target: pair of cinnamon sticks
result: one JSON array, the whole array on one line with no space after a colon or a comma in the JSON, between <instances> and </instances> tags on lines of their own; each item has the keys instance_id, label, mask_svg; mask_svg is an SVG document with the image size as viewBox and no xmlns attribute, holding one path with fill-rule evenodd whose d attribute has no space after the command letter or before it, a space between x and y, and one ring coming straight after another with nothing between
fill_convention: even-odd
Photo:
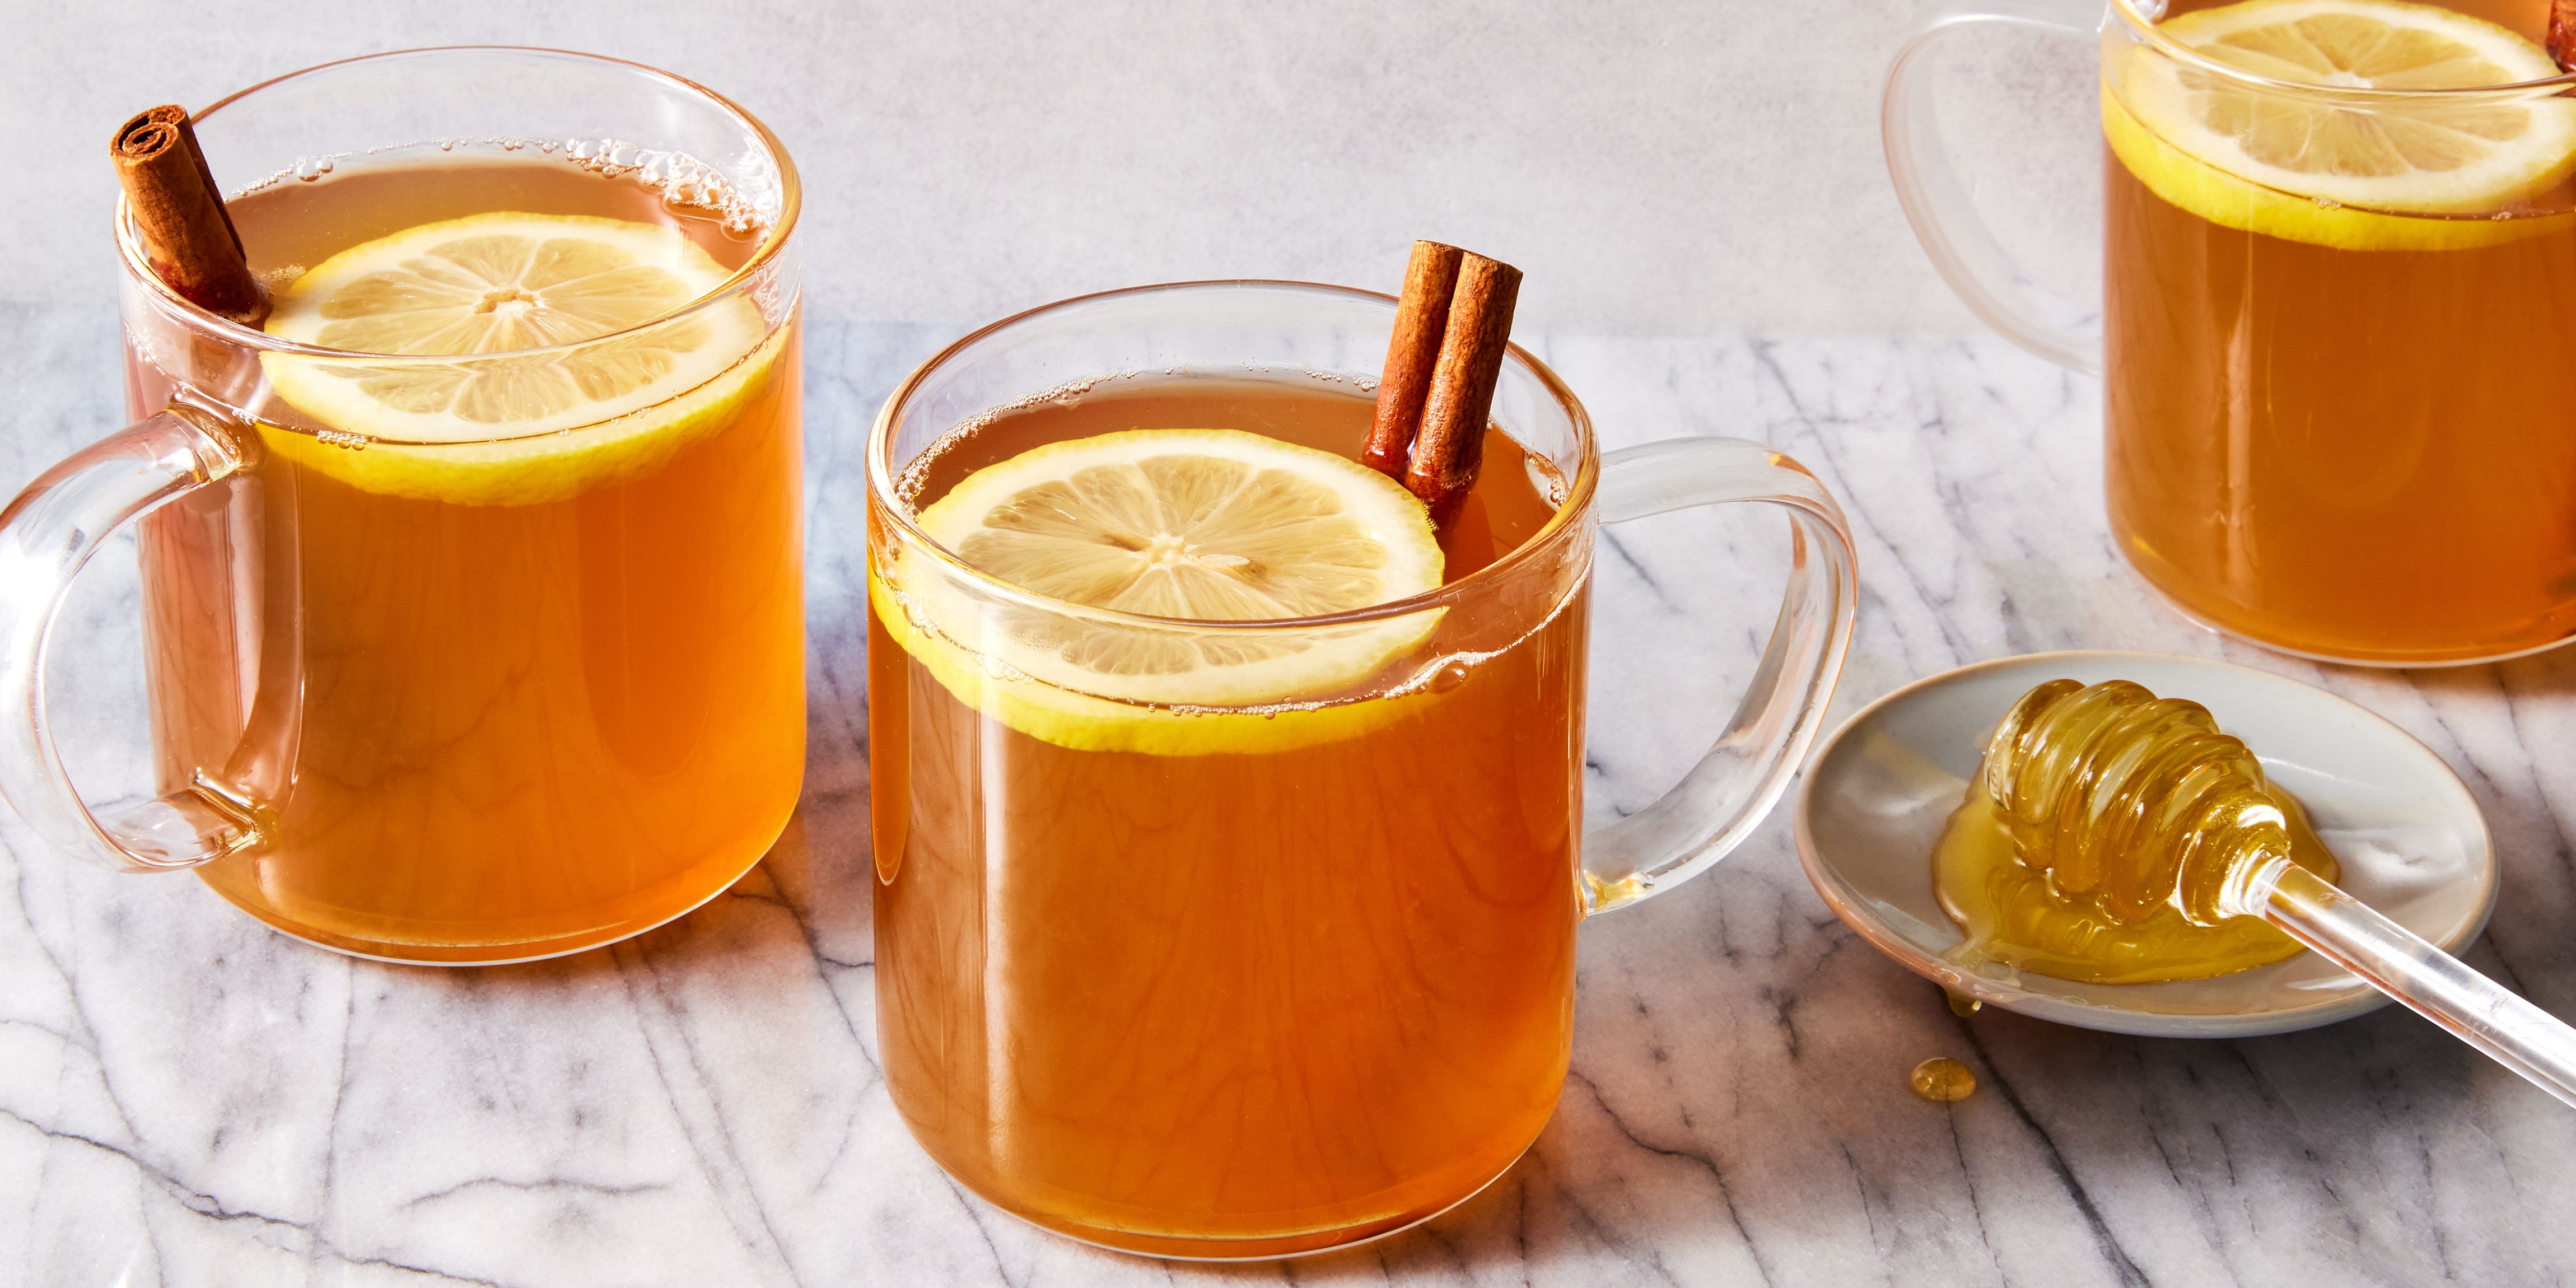
<instances>
[{"instance_id":1,"label":"pair of cinnamon sticks","mask_svg":"<svg viewBox=\"0 0 2576 1288\"><path fill-rule=\"evenodd\" d=\"M1436 524L1446 526L1473 486L1479 468L1492 403L1507 348L1521 272L1508 264L1437 242L1417 240L1413 247L1378 391L1372 428L1361 456L1362 462L1398 480L1427 505Z\"/></svg>"}]
</instances>

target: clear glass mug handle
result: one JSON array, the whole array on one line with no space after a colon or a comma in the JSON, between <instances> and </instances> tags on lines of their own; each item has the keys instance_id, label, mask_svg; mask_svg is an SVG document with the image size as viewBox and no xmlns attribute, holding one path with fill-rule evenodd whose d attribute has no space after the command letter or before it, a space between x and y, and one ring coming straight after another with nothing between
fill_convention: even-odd
<instances>
[{"instance_id":1,"label":"clear glass mug handle","mask_svg":"<svg viewBox=\"0 0 2576 1288\"><path fill-rule=\"evenodd\" d=\"M80 799L57 754L44 703L44 664L50 630L73 578L113 531L167 501L232 474L246 463L239 446L210 414L176 404L75 454L41 475L0 512L0 794L46 842L86 859L124 871L168 870L201 864L248 846L258 838L250 809L203 783L157 798L96 814Z\"/></svg>"},{"instance_id":2,"label":"clear glass mug handle","mask_svg":"<svg viewBox=\"0 0 2576 1288\"><path fill-rule=\"evenodd\" d=\"M1613 524L1688 507L1735 502L1758 502L1782 506L1792 522L1792 568L1776 625L1756 673L1729 726L1681 782L1648 807L1585 835L1583 886L1587 916L1624 906L1688 879L1729 853L1761 822L1786 789L1820 727L1852 636L1857 604L1857 566L1849 527L1836 501L1803 465L1758 443L1730 438L1683 438L1606 454L1597 502L1601 522Z\"/></svg>"},{"instance_id":3,"label":"clear glass mug handle","mask_svg":"<svg viewBox=\"0 0 2576 1288\"><path fill-rule=\"evenodd\" d=\"M1933 7L1908 35L1889 67L1882 100L1882 142L1898 199L1923 248L1952 289L1978 317L2014 343L2063 366L2097 375L2103 370L2100 334L2084 329L2100 312L2071 302L2036 280L2006 251L1975 208L1939 140L1929 53L1945 37L1991 24L2026 28L2090 40L2097 39L2106 13L2102 0L1951 0Z\"/></svg>"}]
</instances>

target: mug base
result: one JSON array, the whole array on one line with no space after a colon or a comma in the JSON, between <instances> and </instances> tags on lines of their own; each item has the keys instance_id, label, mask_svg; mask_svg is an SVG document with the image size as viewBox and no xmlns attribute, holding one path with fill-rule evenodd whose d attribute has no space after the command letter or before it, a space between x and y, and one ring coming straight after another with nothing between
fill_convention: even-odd
<instances>
[{"instance_id":1,"label":"mug base","mask_svg":"<svg viewBox=\"0 0 2576 1288\"><path fill-rule=\"evenodd\" d=\"M1207 1262L1246 1262L1273 1261L1338 1251L1390 1238L1436 1219L1471 1201L1509 1173L1536 1143L1535 1135L1512 1154L1502 1166L1463 1193L1434 1207L1330 1229L1264 1236L1200 1237L1155 1234L1055 1219L1020 1211L1004 1204L941 1164L944 1174L1003 1213L1038 1230L1113 1252L1172 1260Z\"/></svg>"},{"instance_id":2,"label":"mug base","mask_svg":"<svg viewBox=\"0 0 2576 1288\"><path fill-rule=\"evenodd\" d=\"M392 964L420 966L491 966L517 964L567 956L629 939L680 920L731 888L771 853L779 837L773 836L726 876L680 906L564 936L535 940L495 943L430 944L388 941L341 935L276 916L271 910L246 903L208 881L210 890L280 934L346 956ZM777 833L784 835L788 820L782 820Z\"/></svg>"},{"instance_id":3,"label":"mug base","mask_svg":"<svg viewBox=\"0 0 2576 1288\"><path fill-rule=\"evenodd\" d=\"M2335 665L2388 669L2428 669L2484 665L2547 652L2576 643L2576 632L2526 645L2486 649L2475 646L2460 650L2325 651L2285 642L2230 624L2198 609L2160 582L2142 558L2124 547L2123 558L2160 603L2192 624L2217 635L2288 656Z\"/></svg>"}]
</instances>

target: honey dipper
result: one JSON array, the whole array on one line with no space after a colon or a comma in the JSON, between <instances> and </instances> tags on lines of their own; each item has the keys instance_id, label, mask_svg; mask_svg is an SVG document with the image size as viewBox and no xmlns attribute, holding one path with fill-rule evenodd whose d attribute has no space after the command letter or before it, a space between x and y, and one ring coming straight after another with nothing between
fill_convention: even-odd
<instances>
[{"instance_id":1,"label":"honey dipper","mask_svg":"<svg viewBox=\"0 0 2576 1288\"><path fill-rule=\"evenodd\" d=\"M2055 679L2024 694L1990 737L1980 773L1985 790L2002 812L2020 862L2047 873L2054 892L2091 899L2114 918L2133 918L2169 906L2199 926L2238 916L2258 916L2569 1104L2576 1105L2576 1031L2291 860L2288 822L2243 742L2222 732L2198 704L2164 698L2125 680L2087 686Z\"/></svg>"}]
</instances>

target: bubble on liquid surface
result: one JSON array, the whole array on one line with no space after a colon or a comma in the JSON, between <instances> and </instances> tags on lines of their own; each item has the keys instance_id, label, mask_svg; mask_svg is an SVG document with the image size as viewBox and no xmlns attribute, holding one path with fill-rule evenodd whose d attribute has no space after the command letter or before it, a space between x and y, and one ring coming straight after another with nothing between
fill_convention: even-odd
<instances>
[{"instance_id":1,"label":"bubble on liquid surface","mask_svg":"<svg viewBox=\"0 0 2576 1288\"><path fill-rule=\"evenodd\" d=\"M382 157L397 164L404 154L489 150L516 154L532 148L542 156L560 155L582 168L608 178L633 177L658 193L665 208L682 217L709 221L734 240L754 240L767 234L783 207L784 193L779 177L752 164L738 178L681 152L656 150L630 141L609 139L535 139L503 136L481 137L450 136L393 144L370 145L359 151L298 158L293 164L227 195L234 200L289 179L310 183L333 173L339 157Z\"/></svg>"}]
</instances>

